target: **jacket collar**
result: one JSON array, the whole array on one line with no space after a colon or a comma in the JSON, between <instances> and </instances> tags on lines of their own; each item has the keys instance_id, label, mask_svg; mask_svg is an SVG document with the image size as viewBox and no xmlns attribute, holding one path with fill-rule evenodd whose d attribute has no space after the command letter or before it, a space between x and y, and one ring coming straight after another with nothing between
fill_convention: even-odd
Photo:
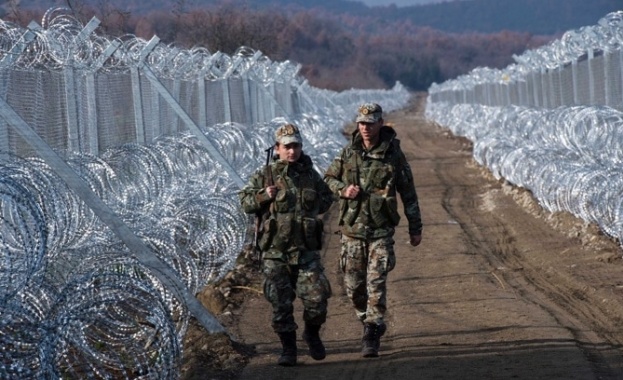
<instances>
[{"instance_id":1,"label":"jacket collar","mask_svg":"<svg viewBox=\"0 0 623 380\"><path fill-rule=\"evenodd\" d=\"M277 156L273 157L272 165L276 170L281 171L291 169L297 172L302 172L307 171L314 167L311 158L304 153L302 153L300 159L293 163L284 160L280 160Z\"/></svg>"},{"instance_id":2,"label":"jacket collar","mask_svg":"<svg viewBox=\"0 0 623 380\"><path fill-rule=\"evenodd\" d=\"M383 126L380 130L379 135L379 143L366 152L369 156L384 156L385 154L392 144L392 142L396 137L396 133L393 128L387 126ZM363 145L363 139L360 134L357 128L352 134L351 140L352 150L358 151L362 153L367 151L366 150Z\"/></svg>"}]
</instances>

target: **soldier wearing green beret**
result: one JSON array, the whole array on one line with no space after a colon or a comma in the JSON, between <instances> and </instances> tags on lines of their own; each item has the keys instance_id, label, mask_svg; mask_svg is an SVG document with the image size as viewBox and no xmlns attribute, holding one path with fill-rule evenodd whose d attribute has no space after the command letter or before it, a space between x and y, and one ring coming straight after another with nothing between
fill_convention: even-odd
<instances>
[{"instance_id":1,"label":"soldier wearing green beret","mask_svg":"<svg viewBox=\"0 0 623 380\"><path fill-rule=\"evenodd\" d=\"M359 107L356 119L357 129L353 132L351 140L333 161L325 173L324 180L340 199L339 223L342 235L341 240L342 246L340 263L347 295L354 306L356 315L363 324L362 353L363 357L377 357L380 346L380 339L386 330L384 315L386 311L386 282L388 274L395 266L394 242L393 236L400 219L397 208L397 192L401 196L404 206L404 213L407 219L411 246L418 246L422 238L422 224L418 200L411 170L393 129L384 125L381 105L367 102Z\"/></svg>"},{"instance_id":2,"label":"soldier wearing green beret","mask_svg":"<svg viewBox=\"0 0 623 380\"><path fill-rule=\"evenodd\" d=\"M276 154L266 168L260 169L250 178L248 183L239 193L239 198L244 211L251 214L263 212L265 216L261 224L258 246L262 253L263 288L265 298L271 303L273 310L272 327L281 340L283 350L277 364L284 366L295 366L297 361L296 331L298 327L293 316L293 303L297 295L301 299L304 308L303 317L305 324L303 338L309 346L310 355L316 360L323 360L326 354L324 345L319 336L320 328L326 320L328 299L331 295L330 285L324 273L319 251L321 247L323 228L322 220L317 216L328 210L333 201L333 195L321 176L313 167L312 160L302 150L302 139L299 129L290 123L276 129L274 147Z\"/></svg>"}]
</instances>

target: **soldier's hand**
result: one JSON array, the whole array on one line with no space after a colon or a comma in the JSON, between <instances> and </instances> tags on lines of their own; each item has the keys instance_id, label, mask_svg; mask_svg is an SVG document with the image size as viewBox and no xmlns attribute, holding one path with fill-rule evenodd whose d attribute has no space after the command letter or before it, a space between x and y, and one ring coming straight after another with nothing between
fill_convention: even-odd
<instances>
[{"instance_id":1,"label":"soldier's hand","mask_svg":"<svg viewBox=\"0 0 623 380\"><path fill-rule=\"evenodd\" d=\"M410 244L413 246L417 246L421 243L422 239L422 235L421 234L419 235L410 235Z\"/></svg>"},{"instance_id":2,"label":"soldier's hand","mask_svg":"<svg viewBox=\"0 0 623 380\"><path fill-rule=\"evenodd\" d=\"M271 199L275 198L276 195L278 191L278 188L275 186L269 186L265 188L266 195L267 194Z\"/></svg>"},{"instance_id":3,"label":"soldier's hand","mask_svg":"<svg viewBox=\"0 0 623 380\"><path fill-rule=\"evenodd\" d=\"M351 199L355 199L358 195L360 191L360 186L350 184L342 190L341 197L344 198Z\"/></svg>"}]
</instances>

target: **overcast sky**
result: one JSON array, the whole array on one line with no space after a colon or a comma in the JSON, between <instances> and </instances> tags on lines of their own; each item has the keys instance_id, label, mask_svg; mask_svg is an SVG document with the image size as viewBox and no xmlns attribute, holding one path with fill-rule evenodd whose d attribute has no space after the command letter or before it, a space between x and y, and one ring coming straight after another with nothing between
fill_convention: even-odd
<instances>
[{"instance_id":1,"label":"overcast sky","mask_svg":"<svg viewBox=\"0 0 623 380\"><path fill-rule=\"evenodd\" d=\"M427 4L447 1L449 0L356 0L364 3L369 6L375 6L395 4L397 6L407 6Z\"/></svg>"}]
</instances>

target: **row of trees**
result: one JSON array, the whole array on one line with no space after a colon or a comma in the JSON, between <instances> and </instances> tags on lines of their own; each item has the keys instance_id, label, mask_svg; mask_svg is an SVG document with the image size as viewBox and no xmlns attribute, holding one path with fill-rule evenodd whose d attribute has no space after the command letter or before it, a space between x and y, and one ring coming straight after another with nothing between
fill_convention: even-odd
<instances>
[{"instance_id":1,"label":"row of trees","mask_svg":"<svg viewBox=\"0 0 623 380\"><path fill-rule=\"evenodd\" d=\"M258 50L275 61L291 60L302 64L302 73L313 86L337 90L352 88L387 88L399 81L413 91L424 91L434 82L441 82L465 73L478 66L503 67L511 63L513 55L548 42L552 37L536 37L529 34L507 31L491 34L451 34L425 27L416 27L408 21L375 26L373 32L365 28L375 20L354 16L329 14L320 10L305 10L287 14L274 9L256 10L225 3L214 7L186 10L184 0L178 0L171 9L155 11L142 15L135 15L110 7L105 0L101 0L94 6L87 6L82 1L68 0L68 4L85 21L95 15L101 20L104 33L114 36L130 33L146 39L156 35L165 43L174 43L181 47L203 46L213 52L220 51L230 55L242 45ZM45 10L27 12L20 9L16 1L15 6L6 16L6 20L24 25L42 15Z\"/></svg>"}]
</instances>

